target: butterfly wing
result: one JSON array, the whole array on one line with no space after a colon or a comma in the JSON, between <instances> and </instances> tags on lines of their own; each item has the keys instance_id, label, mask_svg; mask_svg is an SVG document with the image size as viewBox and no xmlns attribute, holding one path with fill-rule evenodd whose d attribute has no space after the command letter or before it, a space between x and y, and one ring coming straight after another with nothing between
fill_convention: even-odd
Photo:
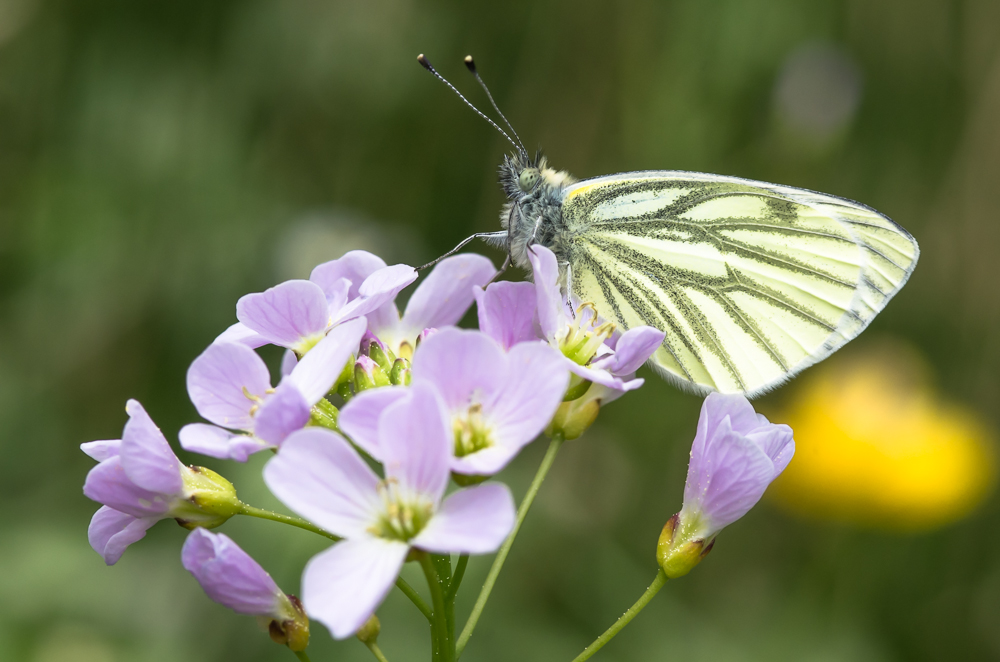
<instances>
[{"instance_id":1,"label":"butterfly wing","mask_svg":"<svg viewBox=\"0 0 1000 662\"><path fill-rule=\"evenodd\" d=\"M627 328L646 324L666 331L664 343L650 360L660 373L697 392L713 390L759 395L827 356L858 335L908 279L920 254L916 241L887 217L859 203L816 192L732 177L677 171L653 171L620 174L580 181L564 190L561 229L552 246L569 263L574 295L594 303L601 314Z\"/></svg>"}]
</instances>

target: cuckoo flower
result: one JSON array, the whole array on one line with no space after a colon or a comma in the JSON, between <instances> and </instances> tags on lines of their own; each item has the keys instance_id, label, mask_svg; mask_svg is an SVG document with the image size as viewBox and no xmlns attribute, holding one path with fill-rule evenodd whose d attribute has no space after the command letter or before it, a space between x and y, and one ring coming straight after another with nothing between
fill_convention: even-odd
<instances>
[{"instance_id":1,"label":"cuckoo flower","mask_svg":"<svg viewBox=\"0 0 1000 662\"><path fill-rule=\"evenodd\" d=\"M459 474L490 475L497 473L526 445L536 438L550 421L562 401L570 376L562 356L552 348L538 341L518 344L505 353L492 339L480 332L452 328L439 331L423 342L413 358L412 385L431 385L442 398L447 414L447 424L453 435L452 470ZM385 452L379 446L379 420L385 409L406 394L405 389L380 389L361 394L345 406L340 417L341 428L361 447L378 460Z\"/></svg>"},{"instance_id":2,"label":"cuckoo flower","mask_svg":"<svg viewBox=\"0 0 1000 662\"><path fill-rule=\"evenodd\" d=\"M365 318L359 318L337 326L292 368L276 389L272 388L267 367L255 351L240 343L213 343L192 364L186 377L189 395L199 413L215 425L189 424L180 431L180 442L185 449L214 457L246 461L249 455L258 451L279 446L288 434L305 426L309 421L311 409L331 389L358 345L366 327Z\"/></svg>"},{"instance_id":3,"label":"cuckoo flower","mask_svg":"<svg viewBox=\"0 0 1000 662\"><path fill-rule=\"evenodd\" d=\"M100 463L89 472L84 485L84 495L104 505L94 514L89 531L90 543L109 565L116 563L129 545L144 537L146 530L161 519L175 518L184 526L218 526L239 510L240 505L233 486L221 476L201 467L186 467L176 457L165 438L138 401L129 400L125 408L129 416L121 440L98 441L82 444L80 449Z\"/></svg>"},{"instance_id":4,"label":"cuckoo flower","mask_svg":"<svg viewBox=\"0 0 1000 662\"><path fill-rule=\"evenodd\" d=\"M475 287L474 294L476 299L479 327L481 331L492 338L506 350L521 342L534 341L542 337L538 328L535 285L529 282L498 281L489 285L484 289Z\"/></svg>"},{"instance_id":5,"label":"cuckoo flower","mask_svg":"<svg viewBox=\"0 0 1000 662\"><path fill-rule=\"evenodd\" d=\"M378 437L386 478L380 479L342 437L324 429L312 428L294 433L286 441L280 454L268 462L263 475L270 490L294 511L327 530L346 539L311 559L303 573L303 601L310 616L328 626L336 638L346 638L358 630L372 615L393 584L411 548L439 554L478 554L496 551L512 528L515 516L513 498L505 485L486 484L464 489L443 498L449 478L454 433L447 425L444 406L432 387L426 384L407 387L405 396L387 408L378 423Z\"/></svg>"},{"instance_id":6,"label":"cuckoo flower","mask_svg":"<svg viewBox=\"0 0 1000 662\"><path fill-rule=\"evenodd\" d=\"M393 301L387 302L377 310L367 314L370 332L378 337L397 357L411 359L418 338L425 329L452 326L457 324L474 301L474 287L485 285L496 273L494 266L487 258L476 254L460 254L441 261L415 290L409 300L402 317Z\"/></svg>"},{"instance_id":7,"label":"cuckoo flower","mask_svg":"<svg viewBox=\"0 0 1000 662\"><path fill-rule=\"evenodd\" d=\"M263 292L245 295L237 302L237 316L240 321L220 335L216 342L237 342L253 348L270 343L288 348L300 356L306 353L333 327L347 320L362 316L392 301L397 293L416 279L417 271L406 265L387 266L380 258L363 251L351 251L341 258L316 266L308 280L289 280Z\"/></svg>"},{"instance_id":8,"label":"cuckoo flower","mask_svg":"<svg viewBox=\"0 0 1000 662\"><path fill-rule=\"evenodd\" d=\"M267 625L272 638L287 645L294 651L305 650L309 639L308 620L298 599L282 592L267 572L251 557L224 534L214 534L198 527L190 533L182 549L182 565L196 578L209 598L239 613L256 616Z\"/></svg>"},{"instance_id":9,"label":"cuckoo flower","mask_svg":"<svg viewBox=\"0 0 1000 662\"><path fill-rule=\"evenodd\" d=\"M537 303L537 317L542 337L565 355L570 370L581 379L603 387L601 398L605 403L627 391L637 388L645 381L634 377L636 370L653 354L663 341L665 333L649 326L635 327L616 337L614 324L601 319L592 303L574 303L560 291L559 272L555 255L546 247L535 245L529 251L529 259L532 265Z\"/></svg>"},{"instance_id":10,"label":"cuckoo flower","mask_svg":"<svg viewBox=\"0 0 1000 662\"><path fill-rule=\"evenodd\" d=\"M767 487L786 468L794 453L793 431L786 425L770 424L764 416L757 414L744 396L711 393L704 402L692 448L682 510L668 522L661 535L658 547L658 559L668 577L678 577L690 571L710 549L718 532L743 516L759 501Z\"/></svg>"}]
</instances>

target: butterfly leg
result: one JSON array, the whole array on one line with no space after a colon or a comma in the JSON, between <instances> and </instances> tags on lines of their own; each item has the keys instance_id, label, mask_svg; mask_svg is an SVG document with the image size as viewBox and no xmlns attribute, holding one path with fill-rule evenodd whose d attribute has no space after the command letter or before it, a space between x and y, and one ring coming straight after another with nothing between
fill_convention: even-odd
<instances>
[{"instance_id":1,"label":"butterfly leg","mask_svg":"<svg viewBox=\"0 0 1000 662\"><path fill-rule=\"evenodd\" d=\"M417 272L423 270L436 264L442 260L456 253L473 240L478 239L506 239L507 235L507 231L499 231L501 232L479 233L475 234L468 237L462 241L455 247L449 251L432 261L428 263L416 268Z\"/></svg>"},{"instance_id":2,"label":"butterfly leg","mask_svg":"<svg viewBox=\"0 0 1000 662\"><path fill-rule=\"evenodd\" d=\"M527 250L531 251L534 254L532 247L536 242L536 238L537 232L544 217L540 214L537 219L529 239L527 243Z\"/></svg>"},{"instance_id":3,"label":"butterfly leg","mask_svg":"<svg viewBox=\"0 0 1000 662\"><path fill-rule=\"evenodd\" d=\"M490 280L486 285L496 281L507 270L511 263L511 257L509 253L505 256L505 259L500 268Z\"/></svg>"}]
</instances>

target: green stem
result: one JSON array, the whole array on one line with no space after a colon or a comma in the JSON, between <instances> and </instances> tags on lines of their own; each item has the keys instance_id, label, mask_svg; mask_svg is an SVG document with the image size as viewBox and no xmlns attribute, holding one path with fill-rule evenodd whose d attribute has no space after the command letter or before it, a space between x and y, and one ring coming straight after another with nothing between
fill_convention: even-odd
<instances>
[{"instance_id":1,"label":"green stem","mask_svg":"<svg viewBox=\"0 0 1000 662\"><path fill-rule=\"evenodd\" d=\"M474 630L514 541L542 483L551 467L564 439L562 434L558 433L551 439L548 449L524 498L518 510L514 527L506 540L498 552L470 615L458 639L456 647L456 658L460 657Z\"/></svg>"},{"instance_id":2,"label":"green stem","mask_svg":"<svg viewBox=\"0 0 1000 662\"><path fill-rule=\"evenodd\" d=\"M457 561L454 573L445 596L447 601L453 602L460 586L466 570L469 558L469 555L461 555Z\"/></svg>"},{"instance_id":3,"label":"green stem","mask_svg":"<svg viewBox=\"0 0 1000 662\"><path fill-rule=\"evenodd\" d=\"M656 577L643 594L613 625L593 642L571 662L582 662L588 659L612 639L646 606L665 584L668 578L661 568Z\"/></svg>"},{"instance_id":4,"label":"green stem","mask_svg":"<svg viewBox=\"0 0 1000 662\"><path fill-rule=\"evenodd\" d=\"M397 577L396 586L406 595L421 612L430 623L433 619L433 613L430 607L417 592L414 588L407 583L402 577Z\"/></svg>"},{"instance_id":5,"label":"green stem","mask_svg":"<svg viewBox=\"0 0 1000 662\"><path fill-rule=\"evenodd\" d=\"M239 514L282 523L297 527L320 535L334 541L340 541L341 537L326 531L301 518L281 514L243 504ZM430 608L420 596L406 581L399 577L396 582L397 587L406 595L429 621L432 617L432 613Z\"/></svg>"},{"instance_id":6,"label":"green stem","mask_svg":"<svg viewBox=\"0 0 1000 662\"><path fill-rule=\"evenodd\" d=\"M311 662L307 654L303 651L293 651L297 658L302 662Z\"/></svg>"},{"instance_id":7,"label":"green stem","mask_svg":"<svg viewBox=\"0 0 1000 662\"><path fill-rule=\"evenodd\" d=\"M449 635L447 621L447 610L445 604L443 588L434 561L429 554L424 553L420 555L419 561L424 571L432 597L433 611L434 617L432 622L433 644L433 654L432 659L436 662L455 662L455 651L453 639Z\"/></svg>"},{"instance_id":8,"label":"green stem","mask_svg":"<svg viewBox=\"0 0 1000 662\"><path fill-rule=\"evenodd\" d=\"M376 642L366 642L366 645L376 658L380 662L388 662L388 661L378 646Z\"/></svg>"},{"instance_id":9,"label":"green stem","mask_svg":"<svg viewBox=\"0 0 1000 662\"><path fill-rule=\"evenodd\" d=\"M342 538L310 523L303 519L297 517L284 515L243 504L239 513L240 514L283 523L297 527L320 535L334 541L340 541Z\"/></svg>"}]
</instances>

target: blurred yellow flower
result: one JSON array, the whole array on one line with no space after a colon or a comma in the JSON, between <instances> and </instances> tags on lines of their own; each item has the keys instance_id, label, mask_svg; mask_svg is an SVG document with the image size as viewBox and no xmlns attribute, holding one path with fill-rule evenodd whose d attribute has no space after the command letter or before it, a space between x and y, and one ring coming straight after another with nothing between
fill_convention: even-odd
<instances>
[{"instance_id":1,"label":"blurred yellow flower","mask_svg":"<svg viewBox=\"0 0 1000 662\"><path fill-rule=\"evenodd\" d=\"M804 515L899 529L928 529L959 519L971 511L991 491L996 473L991 429L971 410L943 401L932 387L920 355L897 344L884 343L825 365L801 384L790 402L771 419L790 424L795 433L796 455L788 468L771 488L771 496L785 508Z\"/></svg>"}]
</instances>

